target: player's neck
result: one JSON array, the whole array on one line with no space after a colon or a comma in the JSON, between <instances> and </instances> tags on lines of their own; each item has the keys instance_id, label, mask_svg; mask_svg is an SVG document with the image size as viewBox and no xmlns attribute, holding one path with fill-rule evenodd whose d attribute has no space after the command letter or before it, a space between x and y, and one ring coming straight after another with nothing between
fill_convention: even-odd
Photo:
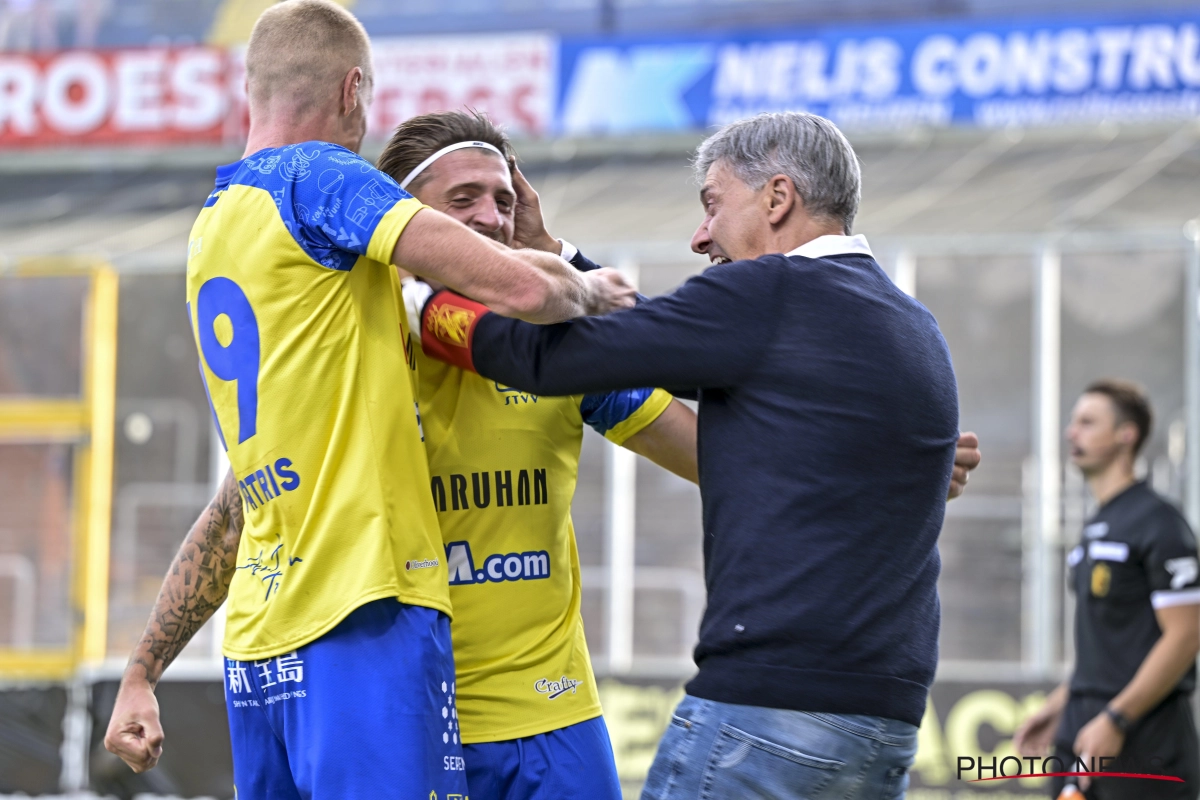
<instances>
[{"instance_id":1,"label":"player's neck","mask_svg":"<svg viewBox=\"0 0 1200 800\"><path fill-rule=\"evenodd\" d=\"M259 122L252 113L250 129L243 158L260 151L310 141L323 141L344 146L352 150L358 149L347 142L341 140L345 138L338 122L321 116L309 116L299 119L286 115L277 115L267 116Z\"/></svg>"},{"instance_id":2,"label":"player's neck","mask_svg":"<svg viewBox=\"0 0 1200 800\"><path fill-rule=\"evenodd\" d=\"M1127 489L1136 482L1132 461L1124 458L1119 458L1103 471L1088 478L1089 488L1098 503L1103 506Z\"/></svg>"}]
</instances>

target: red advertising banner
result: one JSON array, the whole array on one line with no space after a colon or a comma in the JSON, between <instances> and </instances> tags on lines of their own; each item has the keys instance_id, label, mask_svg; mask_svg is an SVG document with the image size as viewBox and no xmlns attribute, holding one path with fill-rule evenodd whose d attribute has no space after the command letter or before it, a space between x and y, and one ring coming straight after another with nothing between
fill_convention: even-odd
<instances>
[{"instance_id":1,"label":"red advertising banner","mask_svg":"<svg viewBox=\"0 0 1200 800\"><path fill-rule=\"evenodd\" d=\"M234 110L241 104L229 87L242 85L240 60L219 49L202 47L154 48L107 51L69 51L52 54L0 54L0 147L129 144L214 144L241 131Z\"/></svg>"},{"instance_id":2,"label":"red advertising banner","mask_svg":"<svg viewBox=\"0 0 1200 800\"><path fill-rule=\"evenodd\" d=\"M491 118L516 136L540 136L550 130L553 101L553 82L556 71L557 41L544 34L514 34L472 37L429 37L376 40L373 44L376 77L369 136L374 139L386 139L397 124L415 115L448 109L473 108L487 112Z\"/></svg>"},{"instance_id":3,"label":"red advertising banner","mask_svg":"<svg viewBox=\"0 0 1200 800\"><path fill-rule=\"evenodd\" d=\"M168 146L236 144L244 140L248 120L244 96L244 71L242 51L198 46L94 51L75 50L44 54L0 53L0 149L76 146ZM431 37L384 39L374 41L376 81L368 136L375 141L386 139L397 124L412 116L433 111L468 107L486 111L516 136L538 136L550 129L557 43L553 38L539 33L473 37Z\"/></svg>"}]
</instances>

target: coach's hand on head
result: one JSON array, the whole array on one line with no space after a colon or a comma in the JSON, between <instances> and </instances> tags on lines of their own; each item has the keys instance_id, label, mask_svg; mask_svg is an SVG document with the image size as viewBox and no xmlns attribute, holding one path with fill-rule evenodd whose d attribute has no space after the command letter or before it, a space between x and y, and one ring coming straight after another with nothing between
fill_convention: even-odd
<instances>
[{"instance_id":1,"label":"coach's hand on head","mask_svg":"<svg viewBox=\"0 0 1200 800\"><path fill-rule=\"evenodd\" d=\"M561 254L561 243L548 232L545 225L538 194L518 168L515 157L509 159L513 188L516 194L515 218L513 246L517 248L528 248Z\"/></svg>"},{"instance_id":2,"label":"coach's hand on head","mask_svg":"<svg viewBox=\"0 0 1200 800\"><path fill-rule=\"evenodd\" d=\"M155 768L162 753L164 736L160 721L159 708L153 689L147 681L136 682L125 678L122 683L104 740L105 748L122 759L136 774Z\"/></svg>"},{"instance_id":3,"label":"coach's hand on head","mask_svg":"<svg viewBox=\"0 0 1200 800\"><path fill-rule=\"evenodd\" d=\"M957 444L956 453L949 492L947 500L952 500L963 494L969 479L969 475L981 462L978 436L971 432L961 433Z\"/></svg>"}]
</instances>

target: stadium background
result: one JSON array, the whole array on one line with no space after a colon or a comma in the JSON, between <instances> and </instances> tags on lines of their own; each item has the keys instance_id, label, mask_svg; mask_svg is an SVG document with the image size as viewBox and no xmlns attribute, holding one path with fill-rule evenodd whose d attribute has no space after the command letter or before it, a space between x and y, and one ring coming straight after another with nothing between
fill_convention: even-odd
<instances>
[{"instance_id":1,"label":"stadium background","mask_svg":"<svg viewBox=\"0 0 1200 800\"><path fill-rule=\"evenodd\" d=\"M934 311L950 344L959 378L963 428L979 432L986 459L965 497L950 505L943 534L941 664L913 774L913 798L931 800L1041 792L1033 781L968 785L955 775L956 758L1009 755L1014 726L1071 661L1062 560L1090 507L1080 476L1065 463L1060 433L1075 394L1093 377L1119 374L1147 385L1159 417L1141 467L1157 489L1183 504L1194 526L1200 513L1200 384L1196 356L1200 242L1200 16L1193 3L1062 0L1053 9L1025 0L449 0L436 4L361 0L350 4L375 40L378 79L369 157L394 124L417 112L468 105L487 110L512 132L553 231L596 259L635 272L645 293L664 293L706 265L686 246L700 214L687 156L711 126L763 109L804 108L831 116L848 131L864 167L864 202L858 225L896 281ZM166 566L222 470L182 303L187 234L217 164L237 159L245 126L240 51L263 0L0 0L0 794L231 796L216 620L202 631L158 689L169 739L160 769L134 777L99 744L125 658L140 632ZM635 793L691 664L689 654L703 606L698 495L695 488L587 433L575 505L588 634L623 781Z\"/></svg>"}]
</instances>

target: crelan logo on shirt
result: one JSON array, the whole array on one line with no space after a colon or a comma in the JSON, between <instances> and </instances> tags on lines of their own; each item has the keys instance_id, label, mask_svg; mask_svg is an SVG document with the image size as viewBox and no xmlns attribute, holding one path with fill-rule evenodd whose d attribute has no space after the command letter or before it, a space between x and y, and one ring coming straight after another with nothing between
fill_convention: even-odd
<instances>
[{"instance_id":1,"label":"crelan logo on shirt","mask_svg":"<svg viewBox=\"0 0 1200 800\"><path fill-rule=\"evenodd\" d=\"M547 700L553 700L568 692L575 694L578 686L582 685L583 681L564 676L557 680L541 679L535 682L534 687L538 693L547 695Z\"/></svg>"},{"instance_id":2,"label":"crelan logo on shirt","mask_svg":"<svg viewBox=\"0 0 1200 800\"><path fill-rule=\"evenodd\" d=\"M444 343L464 348L468 346L468 333L476 315L473 311L448 304L434 304L430 309L426 321L426 326L436 337Z\"/></svg>"}]
</instances>

